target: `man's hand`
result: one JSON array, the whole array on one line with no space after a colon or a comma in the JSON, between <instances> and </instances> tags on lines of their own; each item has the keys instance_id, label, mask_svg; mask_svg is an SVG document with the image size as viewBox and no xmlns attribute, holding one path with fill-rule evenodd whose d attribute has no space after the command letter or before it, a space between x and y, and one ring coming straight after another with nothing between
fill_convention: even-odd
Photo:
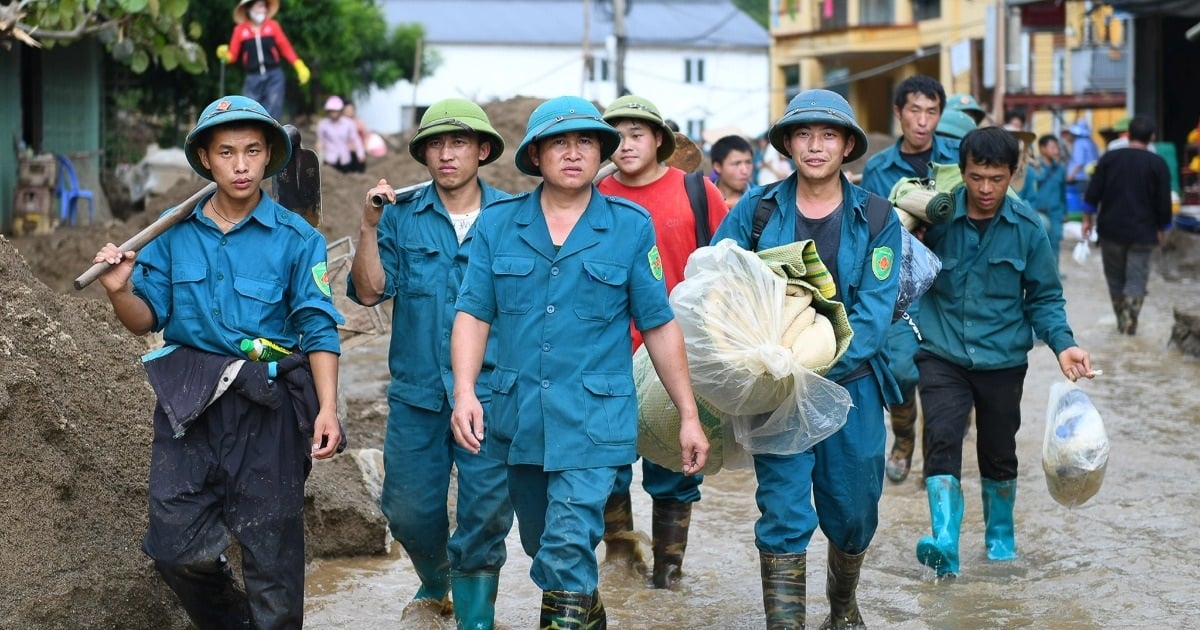
<instances>
[{"instance_id":1,"label":"man's hand","mask_svg":"<svg viewBox=\"0 0 1200 630\"><path fill-rule=\"evenodd\" d=\"M1082 235L1084 240L1090 240L1091 233L1093 228L1093 222L1092 213L1084 212L1081 219Z\"/></svg>"},{"instance_id":2,"label":"man's hand","mask_svg":"<svg viewBox=\"0 0 1200 630\"><path fill-rule=\"evenodd\" d=\"M395 190L388 184L386 179L380 179L376 186L367 191L364 203L363 226L373 230L377 227L382 215L383 208L374 206L371 199L376 195L381 195L390 203L394 204L396 200Z\"/></svg>"},{"instance_id":3,"label":"man's hand","mask_svg":"<svg viewBox=\"0 0 1200 630\"><path fill-rule=\"evenodd\" d=\"M219 60L224 63L229 63L232 61L228 44L222 44L217 47L216 51L216 55Z\"/></svg>"},{"instance_id":4,"label":"man's hand","mask_svg":"<svg viewBox=\"0 0 1200 630\"><path fill-rule=\"evenodd\" d=\"M109 294L118 292L126 288L132 275L137 254L133 251L121 252L117 246L112 243L108 243L94 256L93 263L106 263L112 266L98 278L101 283Z\"/></svg>"},{"instance_id":5,"label":"man's hand","mask_svg":"<svg viewBox=\"0 0 1200 630\"><path fill-rule=\"evenodd\" d=\"M702 470L707 462L707 456L710 449L710 445L697 416L693 416L689 418L681 418L680 439L682 462L682 470L685 475L693 475Z\"/></svg>"},{"instance_id":6,"label":"man's hand","mask_svg":"<svg viewBox=\"0 0 1200 630\"><path fill-rule=\"evenodd\" d=\"M473 391L460 393L456 391L454 409L451 418L451 427L455 440L460 446L474 454L479 454L481 443L484 438L484 428L483 409Z\"/></svg>"},{"instance_id":7,"label":"man's hand","mask_svg":"<svg viewBox=\"0 0 1200 630\"><path fill-rule=\"evenodd\" d=\"M1062 373L1070 380L1074 382L1081 378L1092 378L1096 375L1091 366L1089 353L1076 345L1065 350L1058 355L1058 360Z\"/></svg>"},{"instance_id":8,"label":"man's hand","mask_svg":"<svg viewBox=\"0 0 1200 630\"><path fill-rule=\"evenodd\" d=\"M342 439L342 433L335 412L329 412L321 411L317 416L315 424L312 448L312 456L317 459L326 459L332 457L337 451Z\"/></svg>"}]
</instances>

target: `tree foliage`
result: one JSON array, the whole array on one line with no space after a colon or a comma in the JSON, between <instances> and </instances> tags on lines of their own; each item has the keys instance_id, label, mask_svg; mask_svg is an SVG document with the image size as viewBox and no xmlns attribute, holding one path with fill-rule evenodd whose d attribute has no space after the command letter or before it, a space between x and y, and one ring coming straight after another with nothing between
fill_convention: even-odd
<instances>
[{"instance_id":1,"label":"tree foliage","mask_svg":"<svg viewBox=\"0 0 1200 630\"><path fill-rule=\"evenodd\" d=\"M733 0L733 3L740 9L765 28L769 30L770 0Z\"/></svg>"}]
</instances>

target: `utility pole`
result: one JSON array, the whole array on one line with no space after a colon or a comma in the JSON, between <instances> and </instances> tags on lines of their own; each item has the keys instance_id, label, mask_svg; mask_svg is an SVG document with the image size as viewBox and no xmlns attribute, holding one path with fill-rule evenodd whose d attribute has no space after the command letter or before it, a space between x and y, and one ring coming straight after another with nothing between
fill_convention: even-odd
<instances>
[{"instance_id":1,"label":"utility pole","mask_svg":"<svg viewBox=\"0 0 1200 630\"><path fill-rule=\"evenodd\" d=\"M590 20L592 11L591 0L583 0L583 37L582 44L583 66L582 70L580 94L587 95L586 87L589 80L593 64L590 40Z\"/></svg>"},{"instance_id":2,"label":"utility pole","mask_svg":"<svg viewBox=\"0 0 1200 630\"><path fill-rule=\"evenodd\" d=\"M616 96L619 97L627 93L625 78L626 28L625 20L626 14L626 0L613 0L613 20L616 55L615 64L615 72Z\"/></svg>"}]
</instances>

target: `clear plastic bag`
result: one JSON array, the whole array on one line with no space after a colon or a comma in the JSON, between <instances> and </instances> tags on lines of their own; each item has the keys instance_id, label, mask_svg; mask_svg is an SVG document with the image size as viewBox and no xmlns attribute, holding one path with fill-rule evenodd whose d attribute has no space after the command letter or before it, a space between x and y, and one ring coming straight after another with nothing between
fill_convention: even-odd
<instances>
[{"instance_id":1,"label":"clear plastic bag","mask_svg":"<svg viewBox=\"0 0 1200 630\"><path fill-rule=\"evenodd\" d=\"M1097 493L1103 481L1107 465L1110 446L1101 416L1086 394L1073 383L1065 380L1051 386L1047 411L1042 464L1050 494L1059 503L1068 507L1080 506Z\"/></svg>"},{"instance_id":2,"label":"clear plastic bag","mask_svg":"<svg viewBox=\"0 0 1200 630\"><path fill-rule=\"evenodd\" d=\"M840 429L845 423L851 402L847 390L803 366L790 349L781 343L787 322L782 321L786 282L755 254L739 247L727 238L714 246L700 248L690 257L685 271L685 280L675 287L670 299L685 338L694 393L728 416L738 443L749 453L789 454L802 452Z\"/></svg>"},{"instance_id":3,"label":"clear plastic bag","mask_svg":"<svg viewBox=\"0 0 1200 630\"><path fill-rule=\"evenodd\" d=\"M1072 256L1075 262L1081 265L1085 264L1090 254L1090 248L1088 244L1085 240L1079 240L1073 249Z\"/></svg>"},{"instance_id":4,"label":"clear plastic bag","mask_svg":"<svg viewBox=\"0 0 1200 630\"><path fill-rule=\"evenodd\" d=\"M905 229L902 233L902 248L900 264L898 293L893 315L893 321L897 321L909 307L914 303L931 287L942 267L940 259L922 242Z\"/></svg>"}]
</instances>

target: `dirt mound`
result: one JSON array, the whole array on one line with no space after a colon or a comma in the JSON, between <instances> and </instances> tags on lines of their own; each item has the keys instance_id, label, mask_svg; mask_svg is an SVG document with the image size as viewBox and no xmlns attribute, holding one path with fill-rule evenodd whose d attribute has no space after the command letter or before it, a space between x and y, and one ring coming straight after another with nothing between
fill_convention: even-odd
<instances>
[{"instance_id":1,"label":"dirt mound","mask_svg":"<svg viewBox=\"0 0 1200 630\"><path fill-rule=\"evenodd\" d=\"M187 627L172 602L173 598L139 548L146 521L148 455L152 434L148 421L155 401L137 359L146 346L126 332L103 302L61 296L37 280L9 241L0 239L0 316L6 324L0 332L0 429L6 437L0 444L0 487L0 583L0 628L108 628L160 628Z\"/></svg>"}]
</instances>

